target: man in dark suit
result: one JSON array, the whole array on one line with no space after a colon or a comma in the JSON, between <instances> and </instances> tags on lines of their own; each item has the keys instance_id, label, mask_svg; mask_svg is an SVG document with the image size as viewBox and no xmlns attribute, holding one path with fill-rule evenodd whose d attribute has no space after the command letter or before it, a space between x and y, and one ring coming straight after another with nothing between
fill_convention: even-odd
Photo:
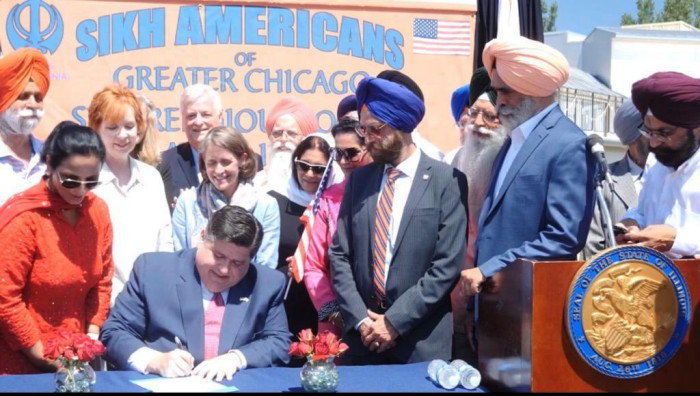
<instances>
[{"instance_id":1,"label":"man in dark suit","mask_svg":"<svg viewBox=\"0 0 700 396\"><path fill-rule=\"evenodd\" d=\"M449 359L451 352L452 315L449 295L464 261L467 224L466 196L467 192L466 177L460 172L422 153L412 141L411 134L424 115L424 103L406 87L390 81L372 77L361 80L356 91L361 125L358 133L364 136L369 151L375 162L353 172L348 180L338 218L337 231L330 249L330 257L333 285L344 321L344 339L350 347L345 357L344 364L386 364L424 361L437 358Z\"/></svg>"},{"instance_id":2,"label":"man in dark suit","mask_svg":"<svg viewBox=\"0 0 700 396\"><path fill-rule=\"evenodd\" d=\"M641 115L634 105L631 99L627 99L617 111L614 118L614 130L621 143L629 148L622 159L609 165L609 173L613 183L612 187L605 181L603 185L603 195L611 216L611 220L613 224L621 220L629 208L637 205L638 196L641 190L643 174L649 151L649 139L641 135L639 130L643 125L643 120ZM598 205L596 204L591 226L583 253L583 258L587 260L606 247L605 228L605 222Z\"/></svg>"},{"instance_id":3,"label":"man in dark suit","mask_svg":"<svg viewBox=\"0 0 700 396\"><path fill-rule=\"evenodd\" d=\"M145 253L138 258L128 283L118 297L102 330L101 338L107 349L106 359L120 369L129 369L171 377L198 375L208 379L230 379L236 371L250 367L263 367L287 363L290 340L283 303L284 275L272 269L249 264L259 247L262 237L262 227L250 213L238 206L226 206L214 214L207 227L203 242L198 248L186 249L176 253Z\"/></svg>"},{"instance_id":4,"label":"man in dark suit","mask_svg":"<svg viewBox=\"0 0 700 396\"><path fill-rule=\"evenodd\" d=\"M182 129L186 136L187 141L165 151L161 154L161 162L158 167L164 182L167 200L171 205L171 211L175 200L182 190L197 186L200 182L199 175L199 144L213 127L221 125L222 119L222 102L219 93L209 86L202 84L195 84L187 87L183 92L180 99L180 109Z\"/></svg>"},{"instance_id":5,"label":"man in dark suit","mask_svg":"<svg viewBox=\"0 0 700 396\"><path fill-rule=\"evenodd\" d=\"M568 63L561 53L542 43L520 37L491 40L484 49L484 64L491 78L491 87L497 92L497 109L499 118L509 135L494 162L491 184L480 213L476 249L476 268L461 271L461 284L466 295L479 293L485 280L521 258L536 260L573 260L585 243L593 212L594 174L595 165L592 155L586 150L586 134L562 113L555 99L556 91L566 82L569 72Z\"/></svg>"}]
</instances>

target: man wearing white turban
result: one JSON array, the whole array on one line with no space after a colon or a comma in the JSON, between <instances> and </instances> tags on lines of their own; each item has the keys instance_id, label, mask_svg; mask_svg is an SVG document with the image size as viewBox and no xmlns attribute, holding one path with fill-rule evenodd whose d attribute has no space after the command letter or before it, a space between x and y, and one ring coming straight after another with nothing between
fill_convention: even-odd
<instances>
[{"instance_id":1,"label":"man wearing white turban","mask_svg":"<svg viewBox=\"0 0 700 396\"><path fill-rule=\"evenodd\" d=\"M497 93L496 109L500 120L508 133L508 138L495 159L489 189L480 213L476 246L476 268L462 270L460 286L465 295L478 294L484 281L520 258L538 261L551 260L573 260L584 245L593 213L593 178L595 163L586 148L586 134L562 113L555 99L556 91L568 80L569 66L562 54L539 42L519 37L493 40L486 45L483 55L485 67L491 79L491 86Z\"/></svg>"}]
</instances>

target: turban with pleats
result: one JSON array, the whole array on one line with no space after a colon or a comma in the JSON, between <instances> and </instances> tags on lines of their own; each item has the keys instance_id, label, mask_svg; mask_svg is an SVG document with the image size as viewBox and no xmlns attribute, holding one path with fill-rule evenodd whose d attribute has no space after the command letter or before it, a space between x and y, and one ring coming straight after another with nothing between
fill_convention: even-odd
<instances>
[{"instance_id":1,"label":"turban with pleats","mask_svg":"<svg viewBox=\"0 0 700 396\"><path fill-rule=\"evenodd\" d=\"M509 37L505 39L495 39L486 44L483 54L483 61L490 78L493 79L493 70L497 70L499 78L512 89L524 95L536 97L546 97L551 95L561 87L569 78L569 63L561 53L553 48L540 42L521 37Z\"/></svg>"},{"instance_id":2,"label":"turban with pleats","mask_svg":"<svg viewBox=\"0 0 700 396\"><path fill-rule=\"evenodd\" d=\"M425 111L425 106L422 100L410 90L403 85L385 79L370 77L365 77L358 85L356 92L358 106L359 110L366 106L374 117L386 123L395 129L408 133L413 131L423 118Z\"/></svg>"},{"instance_id":3,"label":"turban with pleats","mask_svg":"<svg viewBox=\"0 0 700 396\"><path fill-rule=\"evenodd\" d=\"M316 117L312 110L300 99L293 97L288 97L277 102L267 115L265 125L266 131L269 137L277 120L281 117L288 114L292 116L299 126L301 133L305 136L318 131L319 127Z\"/></svg>"},{"instance_id":4,"label":"turban with pleats","mask_svg":"<svg viewBox=\"0 0 700 396\"><path fill-rule=\"evenodd\" d=\"M668 124L686 128L695 128L700 126L700 79L693 78L681 73L673 72L658 72L633 84L632 89L632 101L642 115L646 115L649 111L658 119Z\"/></svg>"},{"instance_id":5,"label":"turban with pleats","mask_svg":"<svg viewBox=\"0 0 700 396\"><path fill-rule=\"evenodd\" d=\"M50 86L50 77L48 61L41 52L33 48L23 48L11 53L0 59L0 114L9 108L18 98L25 89L30 80L34 81L44 97Z\"/></svg>"}]
</instances>

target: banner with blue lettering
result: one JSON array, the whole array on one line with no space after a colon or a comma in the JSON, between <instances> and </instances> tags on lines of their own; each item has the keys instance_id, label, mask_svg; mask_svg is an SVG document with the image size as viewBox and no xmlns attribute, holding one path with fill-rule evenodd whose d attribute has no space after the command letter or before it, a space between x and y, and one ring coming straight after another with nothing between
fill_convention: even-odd
<instances>
[{"instance_id":1,"label":"banner with blue lettering","mask_svg":"<svg viewBox=\"0 0 700 396\"><path fill-rule=\"evenodd\" d=\"M401 70L419 83L426 100L427 114L419 129L423 135L444 151L458 146L458 136L450 110L450 96L454 89L468 82L471 74L473 30L476 7L474 0L457 3L427 1L408 2L395 0L321 1L240 1L224 5L220 2L156 1L21 0L0 2L0 44L5 54L26 46L36 47L48 57L51 70L51 87L45 102L46 114L36 134L43 139L58 121L69 119L86 124L88 106L93 94L109 83L118 82L144 94L156 103L160 145L162 149L185 140L180 128L179 97L185 86L197 83L209 84L221 93L224 106L224 122L242 132L260 152L266 139L264 131L265 114L280 98L297 95L316 111L322 131L328 131L336 120L335 111L338 101L354 91L361 78L389 69ZM461 37L453 32L466 31Z\"/></svg>"}]
</instances>

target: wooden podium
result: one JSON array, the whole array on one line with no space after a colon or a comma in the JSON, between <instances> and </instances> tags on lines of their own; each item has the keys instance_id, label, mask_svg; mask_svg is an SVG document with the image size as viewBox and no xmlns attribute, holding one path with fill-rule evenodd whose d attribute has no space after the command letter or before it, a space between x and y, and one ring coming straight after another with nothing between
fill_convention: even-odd
<instances>
[{"instance_id":1,"label":"wooden podium","mask_svg":"<svg viewBox=\"0 0 700 396\"><path fill-rule=\"evenodd\" d=\"M700 391L700 304L700 260L676 260L676 265L684 277L690 294L691 306L690 324L683 343L677 353L662 367L649 375L632 379L621 379L604 375L588 365L578 353L572 344L567 330L565 312L569 288L573 279L583 262L535 262L520 260L492 278L493 282L479 295L478 312L479 366L485 386L491 390L546 392L570 391L577 392L597 391L612 392L631 392Z\"/></svg>"}]
</instances>

